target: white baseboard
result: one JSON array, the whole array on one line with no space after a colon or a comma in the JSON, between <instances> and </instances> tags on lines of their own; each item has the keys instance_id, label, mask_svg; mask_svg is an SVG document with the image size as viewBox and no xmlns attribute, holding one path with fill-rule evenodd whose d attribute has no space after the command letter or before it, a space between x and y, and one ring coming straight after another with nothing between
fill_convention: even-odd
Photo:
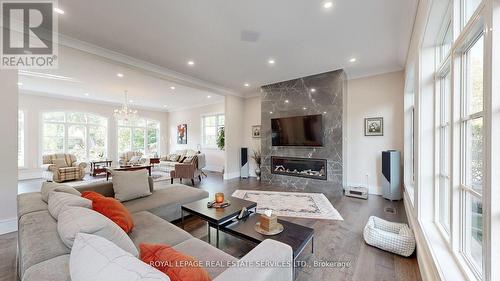
<instances>
[{"instance_id":1,"label":"white baseboard","mask_svg":"<svg viewBox=\"0 0 500 281\"><path fill-rule=\"evenodd\" d=\"M224 173L224 180L227 180L235 178L239 178L240 177L240 173L238 172L234 172L232 173Z\"/></svg>"},{"instance_id":2,"label":"white baseboard","mask_svg":"<svg viewBox=\"0 0 500 281\"><path fill-rule=\"evenodd\" d=\"M2 220L0 220L0 235L8 233L17 231L17 219L15 216L14 218Z\"/></svg>"},{"instance_id":3,"label":"white baseboard","mask_svg":"<svg viewBox=\"0 0 500 281\"><path fill-rule=\"evenodd\" d=\"M417 247L417 257L419 269L421 274L422 280L435 281L441 281L440 275L436 266L428 244L426 239L418 222L414 213L414 209L411 205L411 203L407 193L404 190L404 204L405 210L409 224L414 233L416 241Z\"/></svg>"}]
</instances>

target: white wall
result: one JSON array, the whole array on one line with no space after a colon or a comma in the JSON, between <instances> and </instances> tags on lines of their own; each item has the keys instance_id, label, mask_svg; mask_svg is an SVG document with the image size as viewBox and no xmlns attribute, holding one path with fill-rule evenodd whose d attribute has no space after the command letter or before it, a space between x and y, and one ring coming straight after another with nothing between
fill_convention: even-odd
<instances>
[{"instance_id":1,"label":"white wall","mask_svg":"<svg viewBox=\"0 0 500 281\"><path fill-rule=\"evenodd\" d=\"M0 153L5 161L0 161L0 234L11 232L17 230L16 207L17 185L17 136L18 112L17 114L18 102L17 71L13 70L0 70L0 83L1 87L0 94L0 103L2 106L0 113L0 124L3 134L0 140Z\"/></svg>"},{"instance_id":2,"label":"white wall","mask_svg":"<svg viewBox=\"0 0 500 281\"><path fill-rule=\"evenodd\" d=\"M347 103L347 156L347 179L347 185L359 185L366 186L367 182L366 174L368 176L368 186L371 194L381 194L381 151L389 149L396 149L403 153L403 105L404 73L400 71L391 73L356 79L348 80ZM384 136L364 136L364 121L365 117L383 117L384 127Z\"/></svg>"},{"instance_id":3,"label":"white wall","mask_svg":"<svg viewBox=\"0 0 500 281\"><path fill-rule=\"evenodd\" d=\"M117 106L106 105L78 100L73 100L34 95L22 93L19 96L19 108L25 112L26 127L25 132L25 154L26 156L24 169L20 169L20 178L28 178L41 176L40 168L42 151L41 144L41 117L43 112L54 111L64 111L87 112L99 115L108 118L108 158L114 160L118 160L117 133L116 123L113 117L113 111ZM162 155L167 153L167 138L168 140L167 120L168 116L166 112L153 111L138 109L138 116L160 121L160 151Z\"/></svg>"},{"instance_id":4,"label":"white wall","mask_svg":"<svg viewBox=\"0 0 500 281\"><path fill-rule=\"evenodd\" d=\"M244 123L243 128L244 146L249 148L250 170L250 176L255 176L255 167L256 169L255 161L251 157L253 154L253 150L260 149L261 145L260 138L253 138L252 136L251 127L254 125L261 125L261 97L259 96L257 97L249 98L244 100L244 117L243 121Z\"/></svg>"},{"instance_id":5,"label":"white wall","mask_svg":"<svg viewBox=\"0 0 500 281\"><path fill-rule=\"evenodd\" d=\"M169 135L168 142L168 150L170 154L177 150L186 149L201 150L206 156L206 170L221 172L224 166L225 152L215 148L202 148L202 115L224 113L225 111L224 103L219 103L217 104L209 105L201 107L192 108L180 111L176 111L168 113L168 129ZM187 144L177 144L177 126L180 124L187 124Z\"/></svg>"},{"instance_id":6,"label":"white wall","mask_svg":"<svg viewBox=\"0 0 500 281\"><path fill-rule=\"evenodd\" d=\"M225 150L226 154L225 161L225 168L224 179L236 178L240 176L240 148L244 146L245 143L244 138L245 130L244 125L245 99L233 96L226 96L225 103L225 109L226 121L225 128L226 146Z\"/></svg>"}]
</instances>

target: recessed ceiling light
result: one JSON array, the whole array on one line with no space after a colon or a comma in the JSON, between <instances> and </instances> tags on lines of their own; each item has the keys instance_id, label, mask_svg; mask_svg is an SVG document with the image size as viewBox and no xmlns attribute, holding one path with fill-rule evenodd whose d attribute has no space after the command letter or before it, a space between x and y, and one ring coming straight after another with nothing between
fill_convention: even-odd
<instances>
[{"instance_id":1,"label":"recessed ceiling light","mask_svg":"<svg viewBox=\"0 0 500 281\"><path fill-rule=\"evenodd\" d=\"M124 77L124 74L120 73L117 73L117 77L122 78Z\"/></svg>"},{"instance_id":2,"label":"recessed ceiling light","mask_svg":"<svg viewBox=\"0 0 500 281\"><path fill-rule=\"evenodd\" d=\"M85 96L89 96L89 93L84 93Z\"/></svg>"},{"instance_id":3,"label":"recessed ceiling light","mask_svg":"<svg viewBox=\"0 0 500 281\"><path fill-rule=\"evenodd\" d=\"M175 90L177 88L175 86L171 86L170 89Z\"/></svg>"},{"instance_id":4,"label":"recessed ceiling light","mask_svg":"<svg viewBox=\"0 0 500 281\"><path fill-rule=\"evenodd\" d=\"M310 92L314 92L312 93L316 92L316 89L315 88L311 88L310 91Z\"/></svg>"},{"instance_id":5,"label":"recessed ceiling light","mask_svg":"<svg viewBox=\"0 0 500 281\"><path fill-rule=\"evenodd\" d=\"M135 102L131 99L128 101L131 103Z\"/></svg>"},{"instance_id":6,"label":"recessed ceiling light","mask_svg":"<svg viewBox=\"0 0 500 281\"><path fill-rule=\"evenodd\" d=\"M63 10L59 8L54 8L54 12L55 12L59 14L64 14L65 13L64 10Z\"/></svg>"},{"instance_id":7,"label":"recessed ceiling light","mask_svg":"<svg viewBox=\"0 0 500 281\"><path fill-rule=\"evenodd\" d=\"M273 65L275 64L275 60L273 59L269 59L268 62L268 64Z\"/></svg>"},{"instance_id":8,"label":"recessed ceiling light","mask_svg":"<svg viewBox=\"0 0 500 281\"><path fill-rule=\"evenodd\" d=\"M211 98L210 94L209 96L208 94L207 98Z\"/></svg>"},{"instance_id":9,"label":"recessed ceiling light","mask_svg":"<svg viewBox=\"0 0 500 281\"><path fill-rule=\"evenodd\" d=\"M304 107L301 109L305 110L308 108Z\"/></svg>"},{"instance_id":10,"label":"recessed ceiling light","mask_svg":"<svg viewBox=\"0 0 500 281\"><path fill-rule=\"evenodd\" d=\"M352 63L356 62L358 60L355 58L351 58L349 61Z\"/></svg>"},{"instance_id":11,"label":"recessed ceiling light","mask_svg":"<svg viewBox=\"0 0 500 281\"><path fill-rule=\"evenodd\" d=\"M289 103L289 100L288 99L283 102L288 103Z\"/></svg>"},{"instance_id":12,"label":"recessed ceiling light","mask_svg":"<svg viewBox=\"0 0 500 281\"><path fill-rule=\"evenodd\" d=\"M163 105L164 108L167 108L167 105Z\"/></svg>"},{"instance_id":13,"label":"recessed ceiling light","mask_svg":"<svg viewBox=\"0 0 500 281\"><path fill-rule=\"evenodd\" d=\"M188 65L193 66L195 64L194 61L190 60L187 62Z\"/></svg>"},{"instance_id":14,"label":"recessed ceiling light","mask_svg":"<svg viewBox=\"0 0 500 281\"><path fill-rule=\"evenodd\" d=\"M18 86L22 86L24 84L20 82L17 83Z\"/></svg>"},{"instance_id":15,"label":"recessed ceiling light","mask_svg":"<svg viewBox=\"0 0 500 281\"><path fill-rule=\"evenodd\" d=\"M268 113L273 114L273 112L271 111Z\"/></svg>"},{"instance_id":16,"label":"recessed ceiling light","mask_svg":"<svg viewBox=\"0 0 500 281\"><path fill-rule=\"evenodd\" d=\"M249 87L251 85L249 83L245 83L244 85L245 87Z\"/></svg>"},{"instance_id":17,"label":"recessed ceiling light","mask_svg":"<svg viewBox=\"0 0 500 281\"><path fill-rule=\"evenodd\" d=\"M331 1L327 1L323 3L323 7L326 9L332 8L333 6L333 2Z\"/></svg>"},{"instance_id":18,"label":"recessed ceiling light","mask_svg":"<svg viewBox=\"0 0 500 281\"><path fill-rule=\"evenodd\" d=\"M327 114L326 110L325 112L324 110L323 114Z\"/></svg>"}]
</instances>

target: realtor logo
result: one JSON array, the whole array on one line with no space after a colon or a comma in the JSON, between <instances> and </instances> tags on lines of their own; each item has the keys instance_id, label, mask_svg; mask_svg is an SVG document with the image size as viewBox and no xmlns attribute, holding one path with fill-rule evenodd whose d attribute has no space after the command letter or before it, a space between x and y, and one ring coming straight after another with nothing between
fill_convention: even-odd
<instances>
[{"instance_id":1,"label":"realtor logo","mask_svg":"<svg viewBox=\"0 0 500 281\"><path fill-rule=\"evenodd\" d=\"M3 1L1 4L2 25L1 44L1 68L14 69L49 69L57 67L57 21L53 11L54 1L48 1L26 2L18 1L14 2L10 1Z\"/></svg>"}]
</instances>

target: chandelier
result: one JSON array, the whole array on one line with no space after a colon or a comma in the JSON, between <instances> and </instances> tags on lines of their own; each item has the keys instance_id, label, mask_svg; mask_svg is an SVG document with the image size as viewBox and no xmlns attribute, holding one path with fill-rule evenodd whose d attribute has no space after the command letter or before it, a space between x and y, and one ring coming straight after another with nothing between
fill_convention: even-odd
<instances>
[{"instance_id":1,"label":"chandelier","mask_svg":"<svg viewBox=\"0 0 500 281\"><path fill-rule=\"evenodd\" d=\"M122 120L126 122L136 119L138 110L135 110L131 109L128 104L128 97L126 89L124 95L125 99L124 102L121 107L122 108L116 109L114 109L114 114L115 119L120 120Z\"/></svg>"}]
</instances>

